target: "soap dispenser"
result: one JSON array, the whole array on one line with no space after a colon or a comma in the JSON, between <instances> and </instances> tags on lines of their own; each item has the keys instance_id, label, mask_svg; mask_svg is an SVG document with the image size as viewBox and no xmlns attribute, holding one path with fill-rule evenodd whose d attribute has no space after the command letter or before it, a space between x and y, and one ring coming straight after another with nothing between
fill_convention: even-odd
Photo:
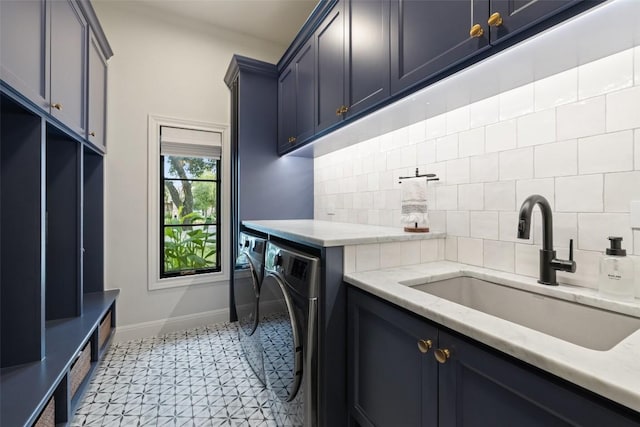
<instances>
[{"instance_id":1,"label":"soap dispenser","mask_svg":"<svg viewBox=\"0 0 640 427\"><path fill-rule=\"evenodd\" d=\"M610 247L606 249L606 253L602 258L600 262L599 277L599 292L604 296L617 299L628 300L633 300L634 296L634 268L633 261L626 256L626 250L622 248L621 243L624 238L609 236Z\"/></svg>"}]
</instances>

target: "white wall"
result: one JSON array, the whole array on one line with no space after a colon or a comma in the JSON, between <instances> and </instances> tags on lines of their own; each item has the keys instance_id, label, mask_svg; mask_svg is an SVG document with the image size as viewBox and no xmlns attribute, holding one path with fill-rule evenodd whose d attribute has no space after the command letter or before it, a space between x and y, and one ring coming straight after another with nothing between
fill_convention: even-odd
<instances>
[{"instance_id":1,"label":"white wall","mask_svg":"<svg viewBox=\"0 0 640 427\"><path fill-rule=\"evenodd\" d=\"M315 159L315 219L399 226L401 191L398 177L413 174L417 166L422 173L436 173L441 181L430 185L430 212L433 229L448 232L445 255L447 259L535 277L538 273L538 254L541 244L539 211L534 218L535 231L529 242L516 239L518 209L527 196L539 192L552 204L554 224L554 244L559 256L566 258L569 239L573 239L578 270L576 274L559 273L559 281L590 287L596 287L599 257L608 244L607 235L621 235L627 252L640 255L640 230L631 230L629 220L630 200L640 200L640 46L613 55L517 88Z\"/></svg>"},{"instance_id":2,"label":"white wall","mask_svg":"<svg viewBox=\"0 0 640 427\"><path fill-rule=\"evenodd\" d=\"M285 47L194 23L142 9L133 2L93 1L94 7L114 52L109 64L107 143L105 195L106 210L105 225L106 241L105 268L106 288L121 288L117 314L120 339L151 334L209 321L228 319L228 283L221 283L153 291L147 289L147 117L151 114L198 121L229 124L230 96L223 78L232 55L236 53L271 62L278 60Z\"/></svg>"}]
</instances>

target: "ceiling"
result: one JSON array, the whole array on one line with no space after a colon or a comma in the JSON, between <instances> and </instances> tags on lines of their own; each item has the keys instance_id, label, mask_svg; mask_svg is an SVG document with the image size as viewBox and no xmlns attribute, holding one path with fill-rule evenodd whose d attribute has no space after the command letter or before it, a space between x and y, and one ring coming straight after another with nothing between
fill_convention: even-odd
<instances>
[{"instance_id":1,"label":"ceiling","mask_svg":"<svg viewBox=\"0 0 640 427\"><path fill-rule=\"evenodd\" d=\"M242 33L272 42L285 47L289 45L319 0L143 0L136 3L140 5L202 22L225 29Z\"/></svg>"}]
</instances>

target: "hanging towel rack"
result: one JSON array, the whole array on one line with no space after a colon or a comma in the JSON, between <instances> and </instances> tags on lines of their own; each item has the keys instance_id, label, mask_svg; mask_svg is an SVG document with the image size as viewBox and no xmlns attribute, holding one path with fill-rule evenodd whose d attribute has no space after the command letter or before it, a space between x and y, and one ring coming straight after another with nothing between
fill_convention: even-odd
<instances>
[{"instance_id":1,"label":"hanging towel rack","mask_svg":"<svg viewBox=\"0 0 640 427\"><path fill-rule=\"evenodd\" d=\"M427 181L439 181L439 179L436 174L430 173L424 174L420 174L419 172L419 168L415 168L415 176L402 176L397 179L399 179L399 183L403 183L402 182L401 180L419 177L423 177L427 178Z\"/></svg>"}]
</instances>

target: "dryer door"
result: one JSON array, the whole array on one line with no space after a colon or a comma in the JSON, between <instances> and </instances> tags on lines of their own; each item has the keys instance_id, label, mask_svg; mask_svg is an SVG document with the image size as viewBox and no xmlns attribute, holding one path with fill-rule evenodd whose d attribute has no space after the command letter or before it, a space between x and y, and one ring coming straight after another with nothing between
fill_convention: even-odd
<instances>
[{"instance_id":1,"label":"dryer door","mask_svg":"<svg viewBox=\"0 0 640 427\"><path fill-rule=\"evenodd\" d=\"M292 299L280 277L273 273L269 273L264 277L260 294L260 314L259 329L262 346L266 381L269 388L283 401L291 401L296 395L300 386L302 375L302 339L295 313Z\"/></svg>"},{"instance_id":2,"label":"dryer door","mask_svg":"<svg viewBox=\"0 0 640 427\"><path fill-rule=\"evenodd\" d=\"M255 266L253 262L246 252L241 252L236 261L234 276L234 292L236 308L240 329L245 335L249 336L253 334L257 327L258 315L259 281Z\"/></svg>"}]
</instances>

